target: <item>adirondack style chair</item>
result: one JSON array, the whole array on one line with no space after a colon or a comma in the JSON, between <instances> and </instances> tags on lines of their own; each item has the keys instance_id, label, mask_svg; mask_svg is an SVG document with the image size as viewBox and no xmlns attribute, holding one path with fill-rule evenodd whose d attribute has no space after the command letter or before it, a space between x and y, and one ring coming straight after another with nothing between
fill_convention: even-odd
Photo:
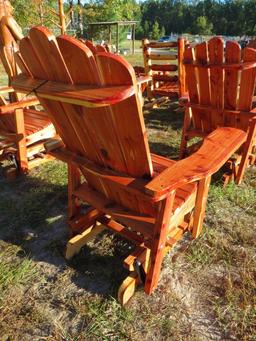
<instances>
[{"instance_id":1,"label":"adirondack style chair","mask_svg":"<svg viewBox=\"0 0 256 341\"><path fill-rule=\"evenodd\" d=\"M144 59L145 75L152 76L152 81L147 88L147 97L151 99L158 96L166 96L172 99L177 99L185 94L186 91L184 67L182 63L185 46L186 41L182 38L180 38L176 41L172 42L151 42L147 39L142 39L143 59ZM171 49L175 50L175 52L169 50Z\"/></svg>"},{"instance_id":2,"label":"adirondack style chair","mask_svg":"<svg viewBox=\"0 0 256 341\"><path fill-rule=\"evenodd\" d=\"M191 231L193 238L197 237L201 231L211 176L245 140L246 132L233 128L219 128L208 136L200 150L189 158L177 162L150 153L134 69L119 56L107 53L98 53L95 58L87 46L72 37L62 35L57 38L43 26L30 29L29 36L20 41L20 49L23 60L29 72L17 76L12 83L16 90L26 92L34 91L53 122L62 140L52 140L46 144L48 152L68 164L68 191L69 195L68 216L69 225L74 236L67 244L66 258L71 258L86 243L106 228L119 234L134 243L136 249L123 261L130 274L120 286L118 296L121 303L126 303L134 292L136 285L143 283L146 294L151 294L157 285L164 255L183 235L186 231ZM91 206L85 213L81 210L83 201Z\"/></svg>"},{"instance_id":3,"label":"adirondack style chair","mask_svg":"<svg viewBox=\"0 0 256 341\"><path fill-rule=\"evenodd\" d=\"M39 104L38 98L27 98L15 91L10 85L13 77L20 72L17 62L22 66L18 52L18 46L15 39L22 38L21 30L12 16L2 16L0 23L0 58L3 65L8 76L8 82L9 86L0 88L0 162L6 159L12 159L18 171L26 173L29 169L50 158L44 154L44 143L47 138L55 137L56 133L54 127L46 114L41 111L35 110L35 106ZM10 176L16 173L16 168L10 168L7 174Z\"/></svg>"},{"instance_id":4,"label":"adirondack style chair","mask_svg":"<svg viewBox=\"0 0 256 341\"><path fill-rule=\"evenodd\" d=\"M218 127L222 127L226 126L238 128L247 132L247 141L240 149L235 157L230 162L232 174L226 178L229 180L233 177L237 183L241 182L246 166L255 162L256 128L256 110L252 108L252 103L255 88L256 72L256 49L244 48L241 54L241 49L238 43L233 41L226 42L225 49L223 40L217 36L208 41L197 45L193 48L186 46L184 54L184 64L189 97L189 100L183 103L186 107L180 152L181 159L186 155L188 141L192 138L197 137L203 138Z\"/></svg>"}]
</instances>

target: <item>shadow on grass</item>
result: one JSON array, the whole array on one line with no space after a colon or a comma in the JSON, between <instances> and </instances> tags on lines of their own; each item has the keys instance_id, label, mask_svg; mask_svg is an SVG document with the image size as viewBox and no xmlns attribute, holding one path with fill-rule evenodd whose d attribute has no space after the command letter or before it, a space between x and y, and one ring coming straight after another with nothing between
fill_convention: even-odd
<instances>
[{"instance_id":1,"label":"shadow on grass","mask_svg":"<svg viewBox=\"0 0 256 341\"><path fill-rule=\"evenodd\" d=\"M126 271L122 265L122 261L130 252L131 245L111 233L104 232L95 241L84 248L80 254L76 256L70 261L66 261L64 257L65 244L68 239L68 227L66 222L67 202L67 187L64 180L62 184L52 183L50 173L48 181L31 176L21 177L14 181L8 182L1 177L0 182L0 212L0 252L4 258L4 247L19 246L21 250L14 256L19 258L28 257L36 263L40 262L40 266L45 272L46 279L52 278L54 274L49 273L49 269L57 273L62 272L67 274L71 283L93 294L99 294L105 297L112 296L117 297L117 289L126 275Z\"/></svg>"},{"instance_id":2,"label":"shadow on grass","mask_svg":"<svg viewBox=\"0 0 256 341\"><path fill-rule=\"evenodd\" d=\"M172 145L168 145L163 143L157 142L150 142L150 151L153 153L173 159L178 159L178 157L179 149L176 147Z\"/></svg>"},{"instance_id":3,"label":"shadow on grass","mask_svg":"<svg viewBox=\"0 0 256 341\"><path fill-rule=\"evenodd\" d=\"M147 128L152 129L156 129L161 130L164 128L162 127L167 127L175 131L178 130L182 129L183 123L183 118L184 116L182 112L177 111L178 107L178 105L175 101L174 103L169 103L158 108L157 108L145 113L144 117Z\"/></svg>"}]
</instances>

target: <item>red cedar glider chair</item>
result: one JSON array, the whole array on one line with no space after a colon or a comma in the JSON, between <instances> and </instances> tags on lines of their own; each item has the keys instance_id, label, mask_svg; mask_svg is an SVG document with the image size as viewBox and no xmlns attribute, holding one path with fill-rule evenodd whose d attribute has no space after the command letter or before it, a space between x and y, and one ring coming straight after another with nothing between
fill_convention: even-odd
<instances>
[{"instance_id":1,"label":"red cedar glider chair","mask_svg":"<svg viewBox=\"0 0 256 341\"><path fill-rule=\"evenodd\" d=\"M70 258L81 249L84 244L104 229L109 229L134 243L136 247L134 252L123 261L130 273L120 287L118 296L121 303L126 303L132 295L137 284L142 283L147 294L151 294L158 284L163 258L167 251L189 230L195 239L201 232L211 176L245 141L246 132L233 128L219 128L208 136L198 152L186 159L177 162L150 153L134 69L123 58L107 53L98 53L95 57L85 45L74 38L63 35L57 38L43 26L30 29L29 36L21 41L20 48L23 59L31 74L18 75L12 84L17 90L30 91L34 89L36 94L52 120L63 141L53 140L47 144L48 152L68 163L68 190L69 194L68 221L74 236L67 244L66 258ZM83 201L91 206L84 214L81 209Z\"/></svg>"},{"instance_id":2,"label":"red cedar glider chair","mask_svg":"<svg viewBox=\"0 0 256 341\"><path fill-rule=\"evenodd\" d=\"M241 129L247 133L247 141L239 150L229 163L232 172L225 179L229 181L233 177L237 183L241 182L246 166L255 163L256 133L256 110L252 108L256 77L256 50L251 48L245 48L242 52L238 43L233 41L227 41L224 49L224 41L218 37L214 37L210 41L199 44L194 48L187 46L184 53L184 62L189 98L188 103L185 102L186 107L180 152L181 159L186 155L188 141L192 138L197 137L203 138L217 128L227 126Z\"/></svg>"},{"instance_id":3,"label":"red cedar glider chair","mask_svg":"<svg viewBox=\"0 0 256 341\"><path fill-rule=\"evenodd\" d=\"M6 159L12 159L18 171L22 173L26 173L30 169L42 162L48 160L50 157L45 155L44 143L46 139L54 137L56 134L55 129L46 113L42 111L36 110L35 106L40 103L36 97L26 97L22 94L14 91L11 86L0 88L0 162ZM11 65L4 53L1 53L1 59L6 69L10 84L12 79L19 71L17 64ZM9 176L16 174L15 168L9 168ZM19 65L22 67L19 54L17 53L16 57ZM27 70L23 69L23 72L28 72Z\"/></svg>"}]
</instances>

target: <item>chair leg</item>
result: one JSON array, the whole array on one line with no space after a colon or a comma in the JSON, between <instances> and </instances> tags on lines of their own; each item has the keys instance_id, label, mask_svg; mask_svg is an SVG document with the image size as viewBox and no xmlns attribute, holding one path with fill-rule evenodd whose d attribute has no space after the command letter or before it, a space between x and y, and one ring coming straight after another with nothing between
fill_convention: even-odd
<instances>
[{"instance_id":1,"label":"chair leg","mask_svg":"<svg viewBox=\"0 0 256 341\"><path fill-rule=\"evenodd\" d=\"M211 180L211 176L207 176L209 177L204 178L199 181L197 195L196 199L194 216L192 232L192 236L194 239L198 237L201 232L204 218L205 214L206 205L210 184Z\"/></svg>"},{"instance_id":2,"label":"chair leg","mask_svg":"<svg viewBox=\"0 0 256 341\"><path fill-rule=\"evenodd\" d=\"M157 285L158 283L161 268L162 260L163 262L164 253L167 237L169 223L175 195L175 191L173 191L169 197L165 199L160 203L159 212L158 216L156 220L154 235L150 255L150 264L149 269L146 276L146 280L144 289L147 294L151 294Z\"/></svg>"},{"instance_id":3,"label":"chair leg","mask_svg":"<svg viewBox=\"0 0 256 341\"><path fill-rule=\"evenodd\" d=\"M179 159L183 159L184 158L186 154L187 144L187 139L186 132L185 132L183 127L182 137L180 146Z\"/></svg>"},{"instance_id":4,"label":"chair leg","mask_svg":"<svg viewBox=\"0 0 256 341\"><path fill-rule=\"evenodd\" d=\"M191 110L190 108L186 108L185 113L183 126L182 137L181 142L179 155L179 159L183 159L185 156L187 145L187 135L186 133L189 128L191 124Z\"/></svg>"},{"instance_id":5,"label":"chair leg","mask_svg":"<svg viewBox=\"0 0 256 341\"><path fill-rule=\"evenodd\" d=\"M17 142L17 146L18 152L17 156L18 156L19 171L22 173L27 173L28 169L27 146L26 148L26 144L25 130L24 119L24 114L23 109L19 109L15 110L15 117L16 133L19 135L23 136L22 139Z\"/></svg>"},{"instance_id":6,"label":"chair leg","mask_svg":"<svg viewBox=\"0 0 256 341\"><path fill-rule=\"evenodd\" d=\"M73 194L76 189L80 186L81 182L81 176L80 172L78 168L71 164L68 164L68 217L69 221L75 217L76 216L80 214L80 205L77 204L76 199Z\"/></svg>"},{"instance_id":7,"label":"chair leg","mask_svg":"<svg viewBox=\"0 0 256 341\"><path fill-rule=\"evenodd\" d=\"M244 146L244 149L241 161L239 165L238 172L235 180L236 184L240 184L242 180L244 175L245 169L249 161L249 157L251 152L253 148L253 143L254 137L256 134L256 118L253 118L250 123L249 130L248 129L247 139Z\"/></svg>"}]
</instances>

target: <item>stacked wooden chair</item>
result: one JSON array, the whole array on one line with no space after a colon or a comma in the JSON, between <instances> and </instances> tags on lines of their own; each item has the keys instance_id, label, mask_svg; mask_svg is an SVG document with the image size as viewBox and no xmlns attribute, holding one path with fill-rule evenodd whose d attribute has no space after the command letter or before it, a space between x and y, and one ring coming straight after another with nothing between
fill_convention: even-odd
<instances>
[{"instance_id":1,"label":"stacked wooden chair","mask_svg":"<svg viewBox=\"0 0 256 341\"><path fill-rule=\"evenodd\" d=\"M80 39L80 41L82 41L91 51L94 55L100 52L110 52L108 47L107 45L105 46L98 44L95 45L91 40Z\"/></svg>"},{"instance_id":2,"label":"stacked wooden chair","mask_svg":"<svg viewBox=\"0 0 256 341\"><path fill-rule=\"evenodd\" d=\"M146 39L142 40L143 58L144 59L145 75L152 76L152 81L147 88L147 97L150 99L161 96L165 96L171 99L177 99L185 94L186 91L184 67L182 61L186 42L183 38L179 38L177 41L169 42L152 42Z\"/></svg>"},{"instance_id":3,"label":"stacked wooden chair","mask_svg":"<svg viewBox=\"0 0 256 341\"><path fill-rule=\"evenodd\" d=\"M142 95L148 84L151 80L151 77L144 74L144 70L143 68L143 72L136 72L138 69L138 67L134 67L134 70L136 75L138 87ZM94 56L96 56L97 53L102 52L111 53L109 50L108 45L104 46L97 44L98 45L93 44L93 42L89 40L80 39L80 41L81 41L90 49Z\"/></svg>"},{"instance_id":4,"label":"stacked wooden chair","mask_svg":"<svg viewBox=\"0 0 256 341\"><path fill-rule=\"evenodd\" d=\"M74 38L60 35L57 39L44 27L31 28L28 36L21 41L20 49L24 64L29 71L15 77L13 85L17 91L29 92L34 91L41 103L47 111L62 139L48 142L47 147L49 153L68 163L68 183L69 203L68 222L74 236L67 244L67 258L72 257L88 241L107 228L117 233L134 244L135 249L124 261L125 267L130 271L129 275L120 286L118 296L121 303L126 303L134 292L136 285L142 284L146 293L151 294L158 284L163 258L167 251L189 230L195 239L201 232L211 177L246 139L246 132L233 128L219 128L209 135L198 152L186 159L177 162L150 153L134 69L124 60L118 56L107 53L98 53L95 58L87 46ZM84 213L83 203L89 204L90 208Z\"/></svg>"},{"instance_id":5,"label":"stacked wooden chair","mask_svg":"<svg viewBox=\"0 0 256 341\"><path fill-rule=\"evenodd\" d=\"M180 152L180 157L183 158L186 154L188 141L196 137L203 138L216 129L216 128L225 126L237 128L247 132L247 140L234 157L229 162L229 171L226 177L227 182L233 177L237 183L241 182L246 166L255 163L256 141L256 110L252 107L255 88L256 76L256 50L251 48L246 48L242 50L237 42L231 41L226 42L225 50L223 39L216 37L207 42L201 43L192 48L187 46L184 53L184 63L189 99L182 102L186 107Z\"/></svg>"},{"instance_id":6,"label":"stacked wooden chair","mask_svg":"<svg viewBox=\"0 0 256 341\"><path fill-rule=\"evenodd\" d=\"M8 77L8 86L0 88L0 161L7 159L12 160L12 167L8 168L7 175L10 176L16 175L17 171L25 173L30 169L43 161L51 158L45 154L44 143L47 138L53 138L56 134L55 129L46 113L35 109L39 102L36 98L31 96L27 97L15 91L10 85L13 79L20 71L18 64L21 66L23 72L28 72L28 70L23 69L23 65L18 50L18 46L15 42L12 33L10 25L14 25L14 29L18 30L15 20L11 17L3 17L1 20L0 38L1 44L8 42L9 46L1 45L0 50L0 58ZM6 27L2 28L6 21Z\"/></svg>"}]
</instances>

